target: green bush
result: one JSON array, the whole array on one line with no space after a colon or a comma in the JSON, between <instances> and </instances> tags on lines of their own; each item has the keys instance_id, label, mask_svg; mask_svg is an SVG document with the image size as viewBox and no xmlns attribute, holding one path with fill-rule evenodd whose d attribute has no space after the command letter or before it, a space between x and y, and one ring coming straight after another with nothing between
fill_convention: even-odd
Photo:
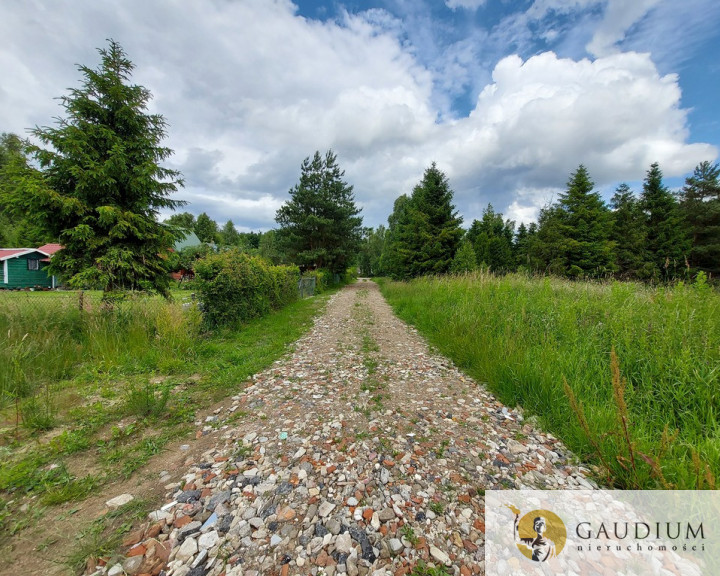
<instances>
[{"instance_id":1,"label":"green bush","mask_svg":"<svg viewBox=\"0 0 720 576\"><path fill-rule=\"evenodd\" d=\"M272 309L277 309L297 299L299 272L297 268L284 266L272 266L259 257L250 256L237 249L232 249L216 254L211 254L196 263L196 276L205 319L210 326L236 326L249 320L266 315Z\"/></svg>"}]
</instances>

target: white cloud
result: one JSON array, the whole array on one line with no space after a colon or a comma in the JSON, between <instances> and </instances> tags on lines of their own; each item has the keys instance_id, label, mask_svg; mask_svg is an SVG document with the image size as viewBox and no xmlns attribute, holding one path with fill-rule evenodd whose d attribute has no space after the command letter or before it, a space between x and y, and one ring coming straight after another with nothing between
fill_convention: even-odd
<instances>
[{"instance_id":1,"label":"white cloud","mask_svg":"<svg viewBox=\"0 0 720 576\"><path fill-rule=\"evenodd\" d=\"M344 15L341 22L319 22L299 17L293 4L285 0L251 0L183 5L182 11L170 0L149 3L133 0L114 4L80 0L67 5L47 4L41 20L25 3L0 4L0 77L5 79L0 92L0 131L19 131L36 124L50 124L62 111L53 99L79 83L75 61L95 67L99 58L92 48L104 46L108 36L120 41L137 67L134 80L153 91L152 110L164 115L170 126L167 144L176 151L171 164L184 172L187 187L177 196L193 202L188 208L195 213L206 211L221 223L230 218L241 229L271 228L275 211L298 178L302 159L318 150L335 149L369 226L384 222L397 195L409 192L433 159L450 176L458 207L470 222L489 201L509 216L524 221L548 200L548 191L559 190L579 163L585 163L599 186L622 179L639 180L652 161L659 161L666 176L684 175L700 160L715 158L717 151L707 144L687 144L686 110L682 110L677 76L660 76L648 54L618 53L594 61L562 59L547 51L525 61L512 55L495 62L490 83L471 64L477 49L469 39L432 58L432 65L422 65L414 47L407 45L399 21L383 10ZM470 116L448 120L438 90L449 100L458 84L478 86L476 104ZM586 1L536 0L537 12L572 9ZM436 70L447 56L447 70ZM57 34L71 24L72 33Z\"/></svg>"},{"instance_id":2,"label":"white cloud","mask_svg":"<svg viewBox=\"0 0 720 576\"><path fill-rule=\"evenodd\" d=\"M609 0L604 16L587 48L590 53L596 56L602 56L619 51L616 44L624 39L628 29L644 17L654 7L658 4L661 0L634 0L630 2L623 0Z\"/></svg>"},{"instance_id":3,"label":"white cloud","mask_svg":"<svg viewBox=\"0 0 720 576\"><path fill-rule=\"evenodd\" d=\"M475 10L480 7L484 6L487 0L444 0L447 7L453 10L460 8L471 10Z\"/></svg>"},{"instance_id":4,"label":"white cloud","mask_svg":"<svg viewBox=\"0 0 720 576\"><path fill-rule=\"evenodd\" d=\"M648 54L627 53L614 55L592 61L561 59L552 53L542 53L523 62L518 56L509 56L498 63L493 73L493 82L483 90L469 118L458 121L449 134L442 159L453 168L451 172L461 187L499 190L492 199L497 209L509 207L519 217L525 207L538 208L547 202L546 189L562 188L570 173L581 163L585 164L598 185L620 180L638 180L652 162L658 161L667 176L688 173L700 160L717 157L717 150L708 144L687 144L686 111L680 108L680 91L676 75L660 76ZM501 196L503 189L513 189L512 195Z\"/></svg>"}]
</instances>

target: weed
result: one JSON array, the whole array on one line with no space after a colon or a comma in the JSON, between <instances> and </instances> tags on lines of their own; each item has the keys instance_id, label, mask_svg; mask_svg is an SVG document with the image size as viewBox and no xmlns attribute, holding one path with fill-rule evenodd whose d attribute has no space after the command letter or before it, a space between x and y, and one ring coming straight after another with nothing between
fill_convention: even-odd
<instances>
[{"instance_id":1,"label":"weed","mask_svg":"<svg viewBox=\"0 0 720 576\"><path fill-rule=\"evenodd\" d=\"M434 500L433 501L429 503L428 508L433 512L438 515L442 515L444 512L444 506L440 501Z\"/></svg>"},{"instance_id":2,"label":"weed","mask_svg":"<svg viewBox=\"0 0 720 576\"><path fill-rule=\"evenodd\" d=\"M413 547L419 542L418 538L413 529L409 524L404 524L400 530L402 536L406 538L410 543Z\"/></svg>"},{"instance_id":3,"label":"weed","mask_svg":"<svg viewBox=\"0 0 720 576\"><path fill-rule=\"evenodd\" d=\"M451 576L451 572L448 571L446 567L441 565L436 567L427 565L426 563L420 560L409 574L409 576Z\"/></svg>"}]
</instances>

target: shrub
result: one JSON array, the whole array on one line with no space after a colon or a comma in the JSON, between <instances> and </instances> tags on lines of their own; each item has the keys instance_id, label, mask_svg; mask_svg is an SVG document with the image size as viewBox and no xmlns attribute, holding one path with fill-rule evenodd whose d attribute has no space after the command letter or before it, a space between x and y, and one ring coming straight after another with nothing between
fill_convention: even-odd
<instances>
[{"instance_id":1,"label":"shrub","mask_svg":"<svg viewBox=\"0 0 720 576\"><path fill-rule=\"evenodd\" d=\"M297 298L297 283L300 274L296 267L278 266L270 266L262 258L250 256L237 249L233 249L215 254L211 254L196 263L196 277L205 320L211 326L236 326L251 319L265 315L272 309L280 308Z\"/></svg>"}]
</instances>

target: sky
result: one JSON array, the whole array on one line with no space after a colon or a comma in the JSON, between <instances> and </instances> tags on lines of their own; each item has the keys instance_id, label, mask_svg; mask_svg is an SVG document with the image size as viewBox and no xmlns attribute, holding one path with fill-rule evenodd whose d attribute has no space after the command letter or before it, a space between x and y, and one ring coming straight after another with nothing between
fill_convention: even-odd
<instances>
[{"instance_id":1,"label":"sky","mask_svg":"<svg viewBox=\"0 0 720 576\"><path fill-rule=\"evenodd\" d=\"M120 43L135 66L132 82L145 86L154 95L148 111L162 114L169 126L164 145L175 150L164 166L182 171L186 185L173 197L190 202L186 209L195 214L206 212L221 225L230 218L241 232L276 228L275 214L299 179L302 159L332 148L362 210L365 226L385 225L397 196L410 193L433 161L448 176L455 204L467 227L489 204L515 222L533 222L542 206L557 199L573 171L583 163L606 201L620 182L628 182L638 194L650 163L659 162L668 186L678 188L701 160L717 161L720 148L720 2L712 0L274 0L2 0L0 8L0 131L26 136L34 126L52 126L65 114L58 99L83 82L77 65L100 66L98 51L111 38Z\"/></svg>"}]
</instances>

